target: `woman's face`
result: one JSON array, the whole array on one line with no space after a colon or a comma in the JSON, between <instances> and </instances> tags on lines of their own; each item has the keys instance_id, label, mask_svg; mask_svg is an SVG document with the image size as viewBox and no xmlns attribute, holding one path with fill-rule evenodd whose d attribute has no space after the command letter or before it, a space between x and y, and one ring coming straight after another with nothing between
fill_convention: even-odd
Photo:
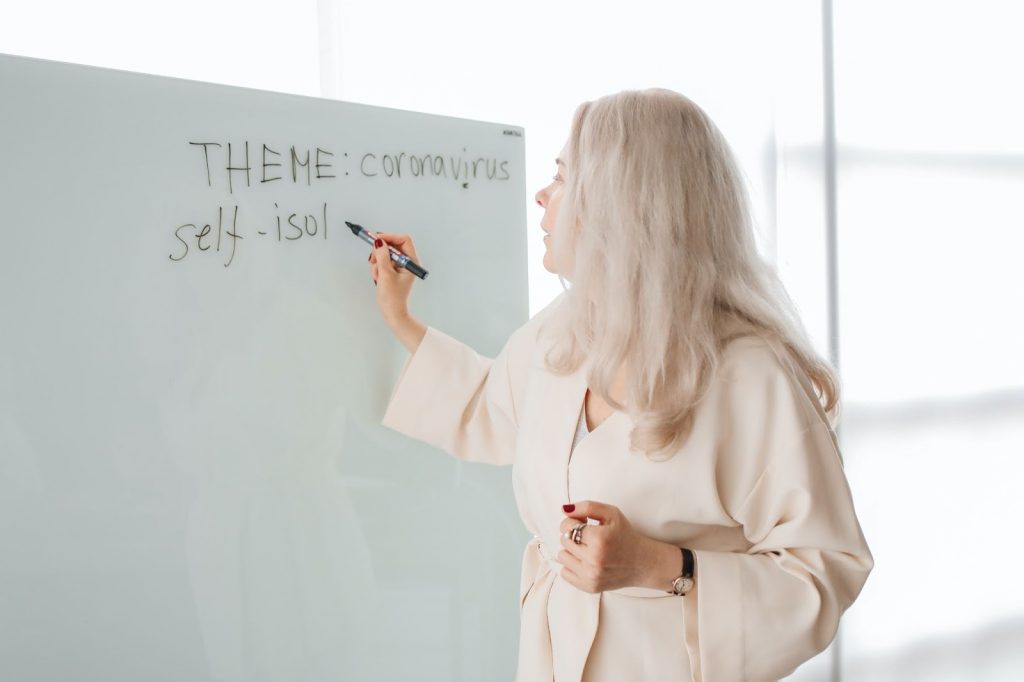
<instances>
[{"instance_id":1,"label":"woman's face","mask_svg":"<svg viewBox=\"0 0 1024 682\"><path fill-rule=\"evenodd\" d=\"M559 274L555 261L551 246L559 208L563 192L563 174L567 171L567 145L565 145L555 161L556 173L549 184L537 192L535 199L539 205L545 209L540 225L546 234L543 239L545 246L543 262L545 269L554 274Z\"/></svg>"}]
</instances>

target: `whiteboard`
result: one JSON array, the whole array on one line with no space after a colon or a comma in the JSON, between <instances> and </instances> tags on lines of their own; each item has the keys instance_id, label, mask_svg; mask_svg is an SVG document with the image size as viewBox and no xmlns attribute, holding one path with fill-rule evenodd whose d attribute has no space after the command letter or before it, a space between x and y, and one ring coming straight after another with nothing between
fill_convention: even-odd
<instances>
[{"instance_id":1,"label":"whiteboard","mask_svg":"<svg viewBox=\"0 0 1024 682\"><path fill-rule=\"evenodd\" d=\"M378 424L407 353L380 319L367 260L370 248L343 225L346 219L374 231L412 234L429 277L415 283L409 306L417 317L493 357L527 316L524 138L520 127L0 54L0 189L3 243L0 253L0 680L130 681L509 680L516 666L520 557L529 535L516 513L509 468L466 463Z\"/></svg>"}]
</instances>

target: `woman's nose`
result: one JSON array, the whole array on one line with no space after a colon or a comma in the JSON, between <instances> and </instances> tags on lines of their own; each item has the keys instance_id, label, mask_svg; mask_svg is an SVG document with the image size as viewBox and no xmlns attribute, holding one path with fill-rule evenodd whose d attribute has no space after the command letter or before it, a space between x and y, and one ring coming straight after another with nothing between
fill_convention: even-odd
<instances>
[{"instance_id":1,"label":"woman's nose","mask_svg":"<svg viewBox=\"0 0 1024 682\"><path fill-rule=\"evenodd\" d=\"M544 204L542 200L542 191L540 191L536 193L535 198L536 203L542 207L544 206Z\"/></svg>"}]
</instances>

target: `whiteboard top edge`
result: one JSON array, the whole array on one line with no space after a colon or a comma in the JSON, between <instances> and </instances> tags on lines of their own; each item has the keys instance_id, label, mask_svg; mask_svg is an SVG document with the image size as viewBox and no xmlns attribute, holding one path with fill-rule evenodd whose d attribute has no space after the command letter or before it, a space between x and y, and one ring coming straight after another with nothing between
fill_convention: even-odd
<instances>
[{"instance_id":1,"label":"whiteboard top edge","mask_svg":"<svg viewBox=\"0 0 1024 682\"><path fill-rule=\"evenodd\" d=\"M162 79L180 81L206 86L258 92L279 96L307 99L338 104L349 107L419 114L417 115L497 126L519 131L522 138L526 130L521 126L494 121L490 121L396 108L294 93L284 92L259 88L192 79L183 77L162 75L103 66L56 60L24 55L19 55L0 52L0 61L7 59L14 61L20 60L37 62L82 69L122 73L127 75L153 79Z\"/></svg>"}]
</instances>

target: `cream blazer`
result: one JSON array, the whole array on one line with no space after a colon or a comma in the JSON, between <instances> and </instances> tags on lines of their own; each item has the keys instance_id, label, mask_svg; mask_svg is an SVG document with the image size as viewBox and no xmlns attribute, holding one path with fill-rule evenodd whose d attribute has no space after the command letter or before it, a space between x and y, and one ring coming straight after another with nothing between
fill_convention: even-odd
<instances>
[{"instance_id":1,"label":"cream blazer","mask_svg":"<svg viewBox=\"0 0 1024 682\"><path fill-rule=\"evenodd\" d=\"M836 633L840 617L860 593L874 562L857 519L833 430L805 375L760 337L742 336L727 344L713 388L696 413L692 436L670 460L655 463L629 447L630 416L616 410L570 452L587 386L587 363L569 377L546 371L537 327L565 300L565 292L513 333L496 358L483 357L470 347L431 326L402 369L380 423L466 461L512 466L514 495L524 524L534 536L522 554L517 682L580 682L667 681L726 682L778 680L827 647ZM682 598L654 588L629 587L597 593L583 592L561 578L559 524L563 520L562 503L589 499L618 506L636 530L656 539L695 551L695 588Z\"/></svg>"}]
</instances>

